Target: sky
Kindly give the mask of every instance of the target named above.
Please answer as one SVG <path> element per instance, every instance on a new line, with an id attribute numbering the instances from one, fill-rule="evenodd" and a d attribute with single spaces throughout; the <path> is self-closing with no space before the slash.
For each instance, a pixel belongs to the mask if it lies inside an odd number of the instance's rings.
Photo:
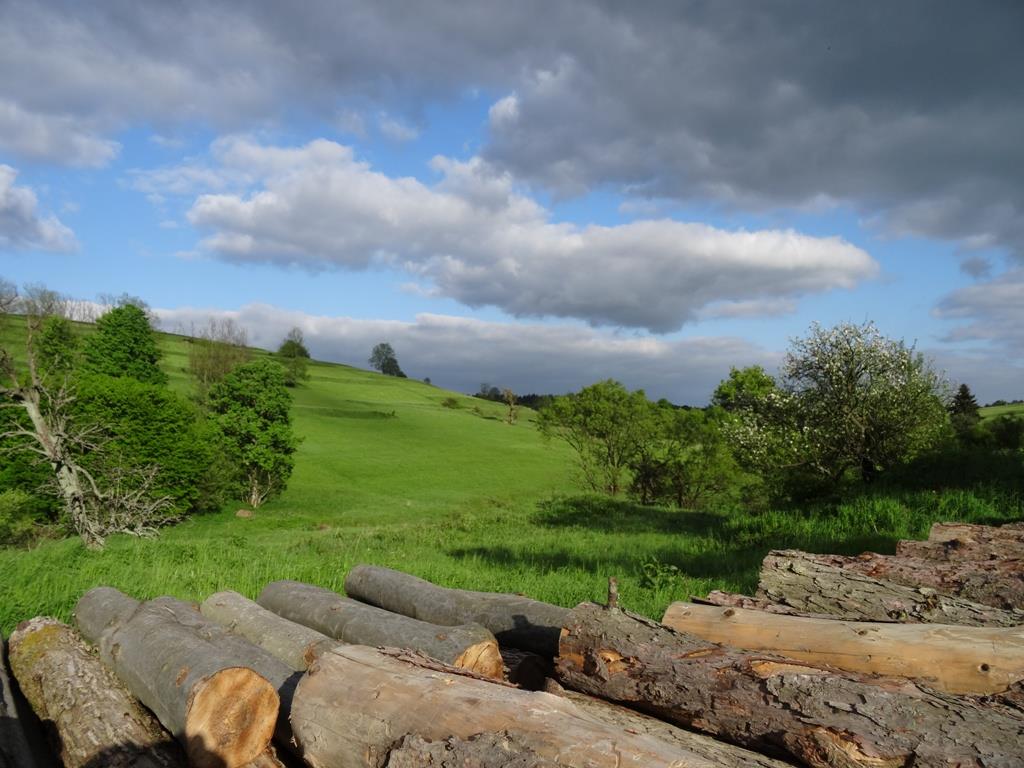
<path id="1" fill-rule="evenodd" d="M 365 367 L 373 344 L 389 341 L 407 375 L 471 393 L 485 383 L 521 392 L 567 392 L 608 377 L 678 403 L 702 405 L 732 366 L 778 366 L 792 339 L 806 336 L 813 323 L 875 322 L 885 335 L 916 345 L 953 384 L 967 382 L 982 402 L 1024 397 L 1024 4 L 1014 0 L 869 2 L 766 0 L 756 3 L 467 0 L 463 2 L 107 0 L 101 3 L 0 0 L 0 276 L 21 285 L 37 282 L 81 300 L 128 292 L 154 306 L 166 331 L 193 332 L 214 317 L 232 317 L 255 345 L 274 349 L 292 327 L 300 327 L 314 357 Z"/>

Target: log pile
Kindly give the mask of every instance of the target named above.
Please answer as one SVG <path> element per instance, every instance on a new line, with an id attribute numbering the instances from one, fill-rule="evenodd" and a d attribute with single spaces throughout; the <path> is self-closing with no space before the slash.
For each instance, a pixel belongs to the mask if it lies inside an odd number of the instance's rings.
<path id="1" fill-rule="evenodd" d="M 40 720 L 64 766 L 259 768 L 308 765 L 317 768 L 420 768 L 454 766 L 485 768 L 740 767 L 1024 766 L 1024 608 L 1020 583 L 1024 526 L 991 528 L 953 525 L 935 526 L 927 546 L 901 545 L 896 556 L 868 554 L 853 558 L 788 551 L 771 552 L 763 563 L 759 593 L 751 597 L 716 592 L 699 601 L 672 604 L 659 624 L 621 609 L 611 587 L 607 606 L 587 603 L 568 609 L 513 595 L 450 589 L 378 566 L 357 566 L 345 579 L 347 597 L 316 586 L 287 581 L 270 582 L 255 601 L 235 592 L 218 592 L 197 606 L 165 596 L 142 602 L 106 586 L 88 591 L 77 604 L 74 628 L 43 616 L 21 624 L 8 642 L 9 664 L 0 664 L 0 768 L 33 765 L 14 698 L 17 688 Z"/>

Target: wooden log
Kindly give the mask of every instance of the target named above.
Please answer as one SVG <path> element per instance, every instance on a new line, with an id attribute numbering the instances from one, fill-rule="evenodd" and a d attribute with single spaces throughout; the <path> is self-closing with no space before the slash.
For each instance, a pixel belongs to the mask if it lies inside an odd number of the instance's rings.
<path id="1" fill-rule="evenodd" d="M 767 600 L 788 605 L 802 612 L 823 613 L 843 619 L 858 621 L 915 622 L 1008 627 L 1024 624 L 1024 611 L 999 609 L 962 598 L 940 594 L 929 588 L 904 586 L 821 563 L 813 555 L 795 550 L 771 551 L 764 559 L 760 575 L 760 591 Z"/>
<path id="2" fill-rule="evenodd" d="M 444 627 L 397 614 L 344 597 L 330 590 L 294 581 L 279 581 L 268 584 L 257 598 L 260 605 L 286 619 L 304 625 L 344 643 L 412 649 L 459 668 L 497 679 L 502 677 L 502 662 L 497 642 L 491 633 L 478 624 Z"/>
<path id="3" fill-rule="evenodd" d="M 445 765 L 557 767 L 562 768 L 683 768 L 719 765 L 756 766 L 758 762 L 715 763 L 685 748 L 648 736 L 615 729 L 566 700 L 543 692 L 525 691 L 476 676 L 410 652 L 344 644 L 321 655 L 301 680 L 295 698 L 292 719 L 296 737 L 309 764 L 342 768 Z M 426 751 L 453 747 L 455 758 L 441 763 Z"/>
<path id="4" fill-rule="evenodd" d="M 541 690 L 552 672 L 553 668 L 551 659 L 532 652 L 509 648 L 500 648 L 504 669 L 504 679 L 520 688 L 528 690 Z"/>
<path id="5" fill-rule="evenodd" d="M 560 685 L 556 680 L 549 678 L 545 682 L 544 691 L 567 699 L 581 709 L 605 723 L 608 727 L 633 733 L 648 735 L 687 751 L 697 754 L 718 766 L 745 765 L 761 768 L 788 768 L 791 764 L 716 739 L 704 734 L 684 729 L 656 718 L 596 697 L 570 690 Z"/>
<path id="6" fill-rule="evenodd" d="M 1019 759 L 1024 738 L 1024 720 L 1002 708 L 923 689 L 906 680 L 858 675 L 778 656 L 724 648 L 628 613 L 583 603 L 572 611 L 562 636 L 556 676 L 564 686 L 621 703 L 762 752 L 782 752 L 810 766 L 899 766 L 1010 765 Z"/>
<path id="7" fill-rule="evenodd" d="M 336 640 L 306 626 L 288 620 L 233 591 L 222 591 L 209 596 L 200 606 L 200 611 L 204 617 L 222 626 L 230 632 L 237 634 L 263 649 L 295 671 L 304 671 L 319 654 L 339 644 Z"/>
<path id="8" fill-rule="evenodd" d="M 351 570 L 345 579 L 345 591 L 351 597 L 388 610 L 435 624 L 448 626 L 473 622 L 481 624 L 493 633 L 501 645 L 527 650 L 552 658 L 557 654 L 559 632 L 569 610 L 519 595 L 478 592 L 441 587 L 405 573 L 377 566 L 359 565 Z"/>
<path id="9" fill-rule="evenodd" d="M 1024 609 L 1024 560 L 996 559 L 983 561 L 937 560 L 901 556 L 897 557 L 867 552 L 853 557 L 828 554 L 807 554 L 807 559 L 836 568 L 905 586 L 930 588 L 942 594 L 962 597 L 975 602 L 1007 610 Z"/>
<path id="10" fill-rule="evenodd" d="M 789 606 L 773 602 L 764 598 L 754 597 L 716 590 L 708 593 L 706 597 L 690 596 L 691 603 L 723 607 L 730 607 L 761 611 L 778 615 L 797 616 L 811 618 L 832 619 L 836 618 L 827 614 L 814 614 L 799 611 Z"/>
<path id="11" fill-rule="evenodd" d="M 948 693 L 984 695 L 1005 692 L 1015 683 L 1024 680 L 1024 628 L 1001 628 L 859 622 L 775 615 L 756 610 L 676 602 L 669 605 L 662 620 L 664 625 L 711 642 L 753 651 L 766 651 L 792 658 L 855 672 L 913 678 L 927 687 Z"/>
<path id="12" fill-rule="evenodd" d="M 1024 523 L 1007 524 L 999 527 L 954 523 L 934 523 L 930 531 L 928 541 L 899 541 L 896 550 L 897 556 L 941 560 L 957 561 L 961 560 L 978 561 L 997 559 L 1024 560 Z"/>
<path id="13" fill-rule="evenodd" d="M 112 673 L 95 657 L 74 630 L 55 619 L 38 617 L 18 625 L 10 640 L 11 666 L 27 700 L 51 737 L 52 745 L 66 768 L 80 768 L 99 764 L 137 768 L 168 768 L 185 766 L 185 756 L 148 710 L 144 710 Z"/>
<path id="14" fill-rule="evenodd" d="M 14 689 L 7 671 L 8 660 L 7 645 L 1 632 L 0 634 L 0 768 L 32 768 L 35 762 L 14 695 Z"/>
<path id="15" fill-rule="evenodd" d="M 234 768 L 252 762 L 266 751 L 276 724 L 280 699 L 273 683 L 240 662 L 234 650 L 205 639 L 177 620 L 173 608 L 155 601 L 138 604 L 130 615 L 125 614 L 126 601 L 112 598 L 109 589 L 88 591 L 77 603 L 75 614 L 85 638 L 98 647 L 102 659 L 131 691 L 185 747 L 190 765 L 206 768 Z M 99 636 L 89 636 L 97 627 L 104 628 Z"/>

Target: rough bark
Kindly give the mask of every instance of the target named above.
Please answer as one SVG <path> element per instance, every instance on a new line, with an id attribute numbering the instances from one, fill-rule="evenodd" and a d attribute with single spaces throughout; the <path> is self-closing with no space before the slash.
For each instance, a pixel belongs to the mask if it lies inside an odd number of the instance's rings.
<path id="1" fill-rule="evenodd" d="M 14 697 L 13 687 L 7 671 L 7 647 L 2 634 L 0 634 L 0 768 L 32 768 L 34 760 Z"/>
<path id="2" fill-rule="evenodd" d="M 528 690 L 542 690 L 553 669 L 551 659 L 532 652 L 509 648 L 500 649 L 504 670 L 504 679 L 520 688 Z"/>
<path id="3" fill-rule="evenodd" d="M 931 528 L 928 541 L 902 541 L 897 544 L 896 554 L 900 556 L 952 561 L 963 560 L 973 561 L 997 559 L 1007 559 L 1024 560 L 1024 523 L 1007 524 L 999 527 L 953 523 L 935 523 Z"/>
<path id="4" fill-rule="evenodd" d="M 777 615 L 796 616 L 811 618 L 832 619 L 836 618 L 827 614 L 801 612 L 789 606 L 773 602 L 764 598 L 754 597 L 716 590 L 710 592 L 703 598 L 694 596 L 690 598 L 693 603 L 707 605 L 723 607 L 732 607 L 760 611 Z"/>
<path id="5" fill-rule="evenodd" d="M 904 586 L 821 563 L 813 555 L 795 550 L 772 551 L 763 561 L 759 582 L 760 591 L 768 600 L 788 605 L 802 612 L 825 613 L 838 618 L 858 621 L 913 622 L 1009 627 L 1024 624 L 1024 612 L 1003 610 L 954 596 L 943 595 L 930 588 Z"/>
<path id="6" fill-rule="evenodd" d="M 336 640 L 306 626 L 288 620 L 233 591 L 222 591 L 209 596 L 200 606 L 200 611 L 204 617 L 258 646 L 295 671 L 305 671 L 310 663 L 321 653 L 339 644 Z"/>
<path id="7" fill-rule="evenodd" d="M 768 753 L 779 750 L 810 766 L 899 766 L 1010 765 L 1020 759 L 1020 746 L 1024 741 L 1024 720 L 1001 708 L 930 691 L 905 680 L 857 675 L 774 655 L 745 652 L 716 645 L 621 611 L 584 603 L 572 611 L 562 636 L 556 670 L 559 681 L 568 687 L 644 710 L 663 718 Z"/>
<path id="8" fill-rule="evenodd" d="M 541 692 L 529 692 L 467 674 L 414 653 L 345 645 L 327 652 L 311 665 L 298 687 L 292 716 L 293 726 L 304 756 L 311 765 L 336 768 L 459 765 L 583 768 L 626 768 L 693 767 L 709 768 L 716 764 L 699 755 L 653 737 L 615 729 L 566 700 Z M 452 743 L 459 758 L 442 763 L 424 758 L 422 744 Z M 415 747 L 412 759 L 401 753 L 403 748 Z"/>
<path id="9" fill-rule="evenodd" d="M 260 605 L 284 618 L 311 628 L 345 643 L 402 648 L 418 651 L 441 661 L 486 676 L 498 679 L 502 677 L 502 662 L 497 642 L 492 634 L 480 625 L 440 626 L 397 614 L 344 597 L 330 590 L 294 581 L 277 581 L 266 585 L 257 600 Z"/>
<path id="10" fill-rule="evenodd" d="M 88 591 L 76 605 L 76 616 L 84 636 L 99 648 L 100 656 L 128 688 L 184 746 L 191 765 L 206 768 L 234 768 L 252 762 L 267 750 L 277 720 L 279 698 L 274 684 L 246 665 L 232 647 L 225 647 L 221 638 L 206 639 L 178 620 L 173 606 L 154 601 L 139 604 L 131 614 L 124 613 L 128 601 L 111 599 L 110 589 Z M 89 634 L 98 627 L 104 628 L 98 636 Z"/>
<path id="11" fill-rule="evenodd" d="M 544 691 L 567 699 L 586 712 L 607 724 L 610 728 L 651 736 L 682 749 L 699 755 L 716 765 L 725 768 L 732 766 L 755 766 L 759 768 L 787 768 L 791 764 L 718 740 L 707 735 L 684 729 L 659 719 L 598 698 L 564 688 L 555 680 L 550 678 L 545 682 Z"/>
<path id="12" fill-rule="evenodd" d="M 896 557 L 867 552 L 854 557 L 826 554 L 806 554 L 806 559 L 828 566 L 905 586 L 931 588 L 942 594 L 961 597 L 986 605 L 1007 610 L 1024 609 L 1024 560 L 996 559 L 984 561 L 938 561 L 914 557 Z"/>
<path id="13" fill-rule="evenodd" d="M 454 625 L 473 622 L 481 624 L 493 633 L 501 645 L 532 651 L 550 658 L 557 655 L 559 631 L 569 610 L 518 595 L 470 591 L 441 587 L 408 574 L 377 566 L 359 565 L 350 571 L 345 581 L 345 591 L 349 596 L 394 612 L 439 625 Z"/>
<path id="14" fill-rule="evenodd" d="M 11 666 L 30 705 L 52 738 L 52 745 L 66 768 L 82 768 L 93 764 L 99 759 L 112 768 L 168 768 L 185 766 L 185 756 L 152 715 L 141 707 L 115 676 L 92 654 L 76 632 L 66 625 L 53 619 L 38 617 L 18 625 L 10 640 Z"/>
<path id="15" fill-rule="evenodd" d="M 927 687 L 948 693 L 984 695 L 1005 692 L 1015 683 L 1024 679 L 1024 628 L 1000 628 L 858 622 L 775 615 L 758 611 L 675 602 L 668 607 L 662 620 L 664 625 L 711 642 L 753 651 L 767 651 L 788 657 L 854 672 L 913 678 Z"/>

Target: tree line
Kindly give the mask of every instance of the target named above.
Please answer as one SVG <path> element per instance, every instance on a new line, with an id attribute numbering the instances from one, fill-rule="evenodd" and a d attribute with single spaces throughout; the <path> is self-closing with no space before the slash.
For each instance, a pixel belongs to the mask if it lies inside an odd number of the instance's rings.
<path id="1" fill-rule="evenodd" d="M 24 347 L 9 343 L 0 349 L 0 450 L 5 458 L 0 471 L 0 544 L 28 540 L 43 527 L 55 531 L 71 530 L 90 547 L 100 547 L 111 533 L 150 535 L 162 526 L 198 512 L 217 510 L 234 497 L 254 507 L 283 490 L 292 471 L 297 441 L 291 429 L 289 382 L 293 385 L 305 367 L 289 368 L 289 360 L 308 357 L 300 336 L 289 335 L 277 356 L 250 359 L 243 333 L 229 321 L 212 322 L 190 346 L 189 369 L 197 388 L 191 399 L 173 390 L 160 364 L 161 354 L 146 306 L 132 297 L 120 297 L 97 319 L 91 333 L 84 333 L 64 315 L 58 294 L 32 289 L 12 302 L 9 284 L 0 280 L 5 309 L 24 311 Z"/>

